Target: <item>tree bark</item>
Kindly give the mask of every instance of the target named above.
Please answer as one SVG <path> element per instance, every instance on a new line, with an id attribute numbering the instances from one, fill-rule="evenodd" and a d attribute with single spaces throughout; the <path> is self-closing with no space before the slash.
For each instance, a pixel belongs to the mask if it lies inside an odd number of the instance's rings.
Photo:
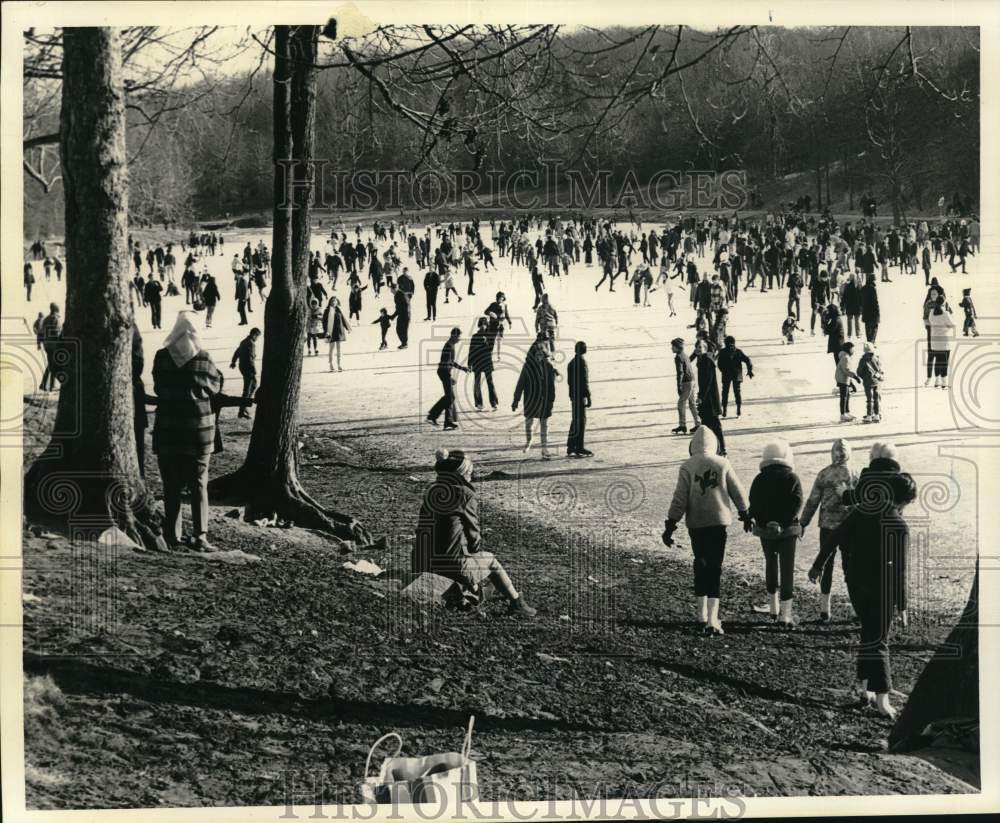
<path id="1" fill-rule="evenodd" d="M 265 305 L 261 379 L 251 437 L 244 465 L 233 474 L 212 481 L 209 493 L 216 499 L 245 504 L 245 520 L 278 518 L 330 533 L 340 542 L 371 543 L 368 531 L 352 517 L 324 508 L 305 491 L 298 478 L 298 416 L 304 344 L 309 311 L 306 286 L 314 176 L 313 155 L 315 124 L 316 70 L 319 28 L 311 26 L 275 26 L 274 111 L 274 195 L 271 290 Z"/>
<path id="2" fill-rule="evenodd" d="M 927 742 L 921 733 L 932 721 L 950 719 L 979 721 L 980 714 L 978 652 L 978 570 L 967 603 L 958 622 L 919 677 L 889 736 L 890 750 L 895 751 L 909 751 L 920 747 Z"/>
<path id="3" fill-rule="evenodd" d="M 124 89 L 119 34 L 114 28 L 64 28 L 63 78 L 60 123 L 60 146 L 65 208 L 66 298 L 63 338 L 55 360 L 61 372 L 61 386 L 53 435 L 46 449 L 26 472 L 24 507 L 28 521 L 66 532 L 80 539 L 92 539 L 110 525 L 117 525 L 139 544 L 165 550 L 155 505 L 140 474 L 135 443 L 131 364 L 133 314 L 128 288 L 129 260 L 127 246 L 128 188 Z"/>

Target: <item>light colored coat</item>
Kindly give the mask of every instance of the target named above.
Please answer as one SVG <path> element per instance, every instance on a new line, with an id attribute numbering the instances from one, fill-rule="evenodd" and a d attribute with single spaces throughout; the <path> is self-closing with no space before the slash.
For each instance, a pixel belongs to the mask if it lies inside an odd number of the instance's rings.
<path id="1" fill-rule="evenodd" d="M 691 439 L 689 459 L 680 467 L 678 480 L 668 514 L 668 519 L 678 522 L 684 517 L 688 529 L 712 526 L 727 526 L 732 523 L 731 499 L 739 512 L 747 511 L 748 505 L 746 495 L 732 466 L 726 458 L 717 455 L 717 438 L 706 426 L 701 425 Z"/>

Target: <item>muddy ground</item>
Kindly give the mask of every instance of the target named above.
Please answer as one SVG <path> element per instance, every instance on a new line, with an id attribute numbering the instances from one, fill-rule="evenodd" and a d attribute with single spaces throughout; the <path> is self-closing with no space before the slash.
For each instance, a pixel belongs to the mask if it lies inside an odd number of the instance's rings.
<path id="1" fill-rule="evenodd" d="M 624 533 L 610 540 L 583 539 L 497 502 L 520 494 L 516 479 L 483 481 L 497 486 L 484 502 L 483 521 L 525 597 L 540 609 L 535 622 L 511 621 L 499 600 L 490 601 L 482 615 L 421 608 L 395 595 L 408 562 L 407 525 L 413 521 L 426 471 L 383 463 L 379 452 L 355 440 L 345 462 L 344 446 L 315 428 L 303 438 L 303 479 L 322 500 L 354 513 L 390 543 L 384 552 L 361 555 L 388 570 L 376 580 L 342 568 L 346 559 L 323 536 L 301 529 L 263 528 L 234 519 L 229 508 L 213 508 L 211 533 L 224 554 L 217 557 L 150 554 L 119 547 L 75 553 L 63 538 L 24 534 L 27 797 L 30 808 L 231 805 L 283 805 L 292 791 L 297 802 L 357 802 L 367 748 L 385 731 L 398 730 L 408 753 L 454 750 L 469 713 L 477 716 L 474 744 L 482 797 L 487 800 L 662 795 L 800 795 L 964 792 L 976 781 L 974 758 L 944 753 L 960 780 L 923 759 L 883 753 L 890 725 L 848 695 L 857 627 L 845 618 L 826 626 L 808 621 L 816 603 L 812 592 L 802 592 L 803 623 L 796 632 L 781 632 L 751 608 L 764 600 L 759 578 L 735 572 L 723 576 L 727 635 L 705 640 L 693 629 L 684 546 L 667 551 Z M 904 696 L 948 629 L 944 621 L 897 634 L 892 650 L 897 687 Z M 245 426 L 226 420 L 227 451 L 213 461 L 213 473 L 238 464 L 246 439 Z"/>

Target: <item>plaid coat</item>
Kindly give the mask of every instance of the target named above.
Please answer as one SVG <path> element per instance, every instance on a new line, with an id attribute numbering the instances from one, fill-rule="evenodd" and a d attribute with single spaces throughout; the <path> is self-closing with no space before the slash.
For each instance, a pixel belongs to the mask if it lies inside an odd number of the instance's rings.
<path id="1" fill-rule="evenodd" d="M 213 453 L 215 432 L 215 416 L 212 406 L 213 397 L 222 390 L 222 376 L 207 352 L 202 351 L 181 367 L 177 367 L 167 349 L 160 349 L 155 356 L 152 369 L 154 391 L 158 398 L 152 443 L 154 452 L 169 455 L 203 456 Z"/>

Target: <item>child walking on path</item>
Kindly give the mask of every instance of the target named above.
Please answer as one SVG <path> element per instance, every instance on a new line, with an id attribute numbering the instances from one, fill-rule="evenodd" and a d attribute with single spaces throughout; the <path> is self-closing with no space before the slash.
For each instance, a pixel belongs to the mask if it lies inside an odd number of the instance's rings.
<path id="1" fill-rule="evenodd" d="M 718 444 L 714 434 L 706 426 L 699 426 L 689 444 L 690 458 L 680 467 L 677 483 L 668 513 L 662 538 L 665 545 L 672 546 L 674 533 L 680 520 L 684 517 L 691 541 L 697 614 L 698 621 L 707 636 L 724 634 L 719 615 L 721 571 L 724 559 L 728 527 L 732 521 L 730 499 L 735 506 L 746 531 L 751 529 L 745 493 L 734 470 L 726 458 L 717 454 Z"/>
<path id="2" fill-rule="evenodd" d="M 749 496 L 749 516 L 753 523 L 753 533 L 760 538 L 765 558 L 765 582 L 770 599 L 769 610 L 772 618 L 785 628 L 792 628 L 795 624 L 793 612 L 795 551 L 797 542 L 802 532 L 798 517 L 803 501 L 802 486 L 793 466 L 793 455 L 790 447 L 785 441 L 777 440 L 765 445 L 759 466 L 760 472 L 751 485 Z"/>
<path id="3" fill-rule="evenodd" d="M 821 595 L 820 621 L 825 623 L 831 620 L 831 598 L 834 564 L 833 556 L 839 547 L 834 537 L 834 531 L 847 516 L 850 508 L 843 504 L 841 491 L 844 487 L 853 488 L 857 483 L 858 475 L 851 462 L 852 453 L 849 444 L 843 439 L 836 439 L 831 446 L 831 463 L 819 471 L 801 514 L 801 529 L 807 529 L 818 509 L 819 539 L 819 552 L 809 574 L 809 580 L 814 583 L 819 579 Z M 841 558 L 842 568 L 846 581 L 848 565 L 847 556 L 842 551 Z"/>

